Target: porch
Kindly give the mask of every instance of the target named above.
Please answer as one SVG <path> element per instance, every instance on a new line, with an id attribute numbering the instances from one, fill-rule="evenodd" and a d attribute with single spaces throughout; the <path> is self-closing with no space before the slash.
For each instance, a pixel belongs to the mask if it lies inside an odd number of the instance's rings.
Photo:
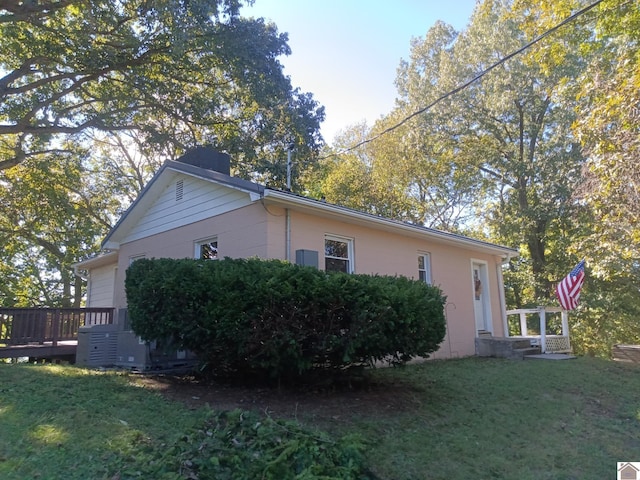
<path id="1" fill-rule="evenodd" d="M 543 354 L 571 353 L 571 349 L 568 319 L 568 311 L 558 307 L 552 307 L 538 306 L 537 308 L 509 310 L 506 313 L 505 333 L 507 337 L 530 340 L 532 346 L 537 346 Z"/>
<path id="2" fill-rule="evenodd" d="M 476 341 L 476 355 L 481 356 L 489 356 L 518 359 L 531 358 L 566 358 L 571 351 L 568 321 L 568 312 L 558 307 L 548 307 L 540 306 L 536 308 L 510 310 L 506 312 L 504 328 L 505 337 L 494 337 L 488 332 L 479 332 Z"/>
<path id="3" fill-rule="evenodd" d="M 112 324 L 114 320 L 114 308 L 0 308 L 0 358 L 16 358 L 25 357 L 41 359 L 62 359 L 74 361 L 76 353 L 79 328 L 86 325 L 95 325 Z"/>

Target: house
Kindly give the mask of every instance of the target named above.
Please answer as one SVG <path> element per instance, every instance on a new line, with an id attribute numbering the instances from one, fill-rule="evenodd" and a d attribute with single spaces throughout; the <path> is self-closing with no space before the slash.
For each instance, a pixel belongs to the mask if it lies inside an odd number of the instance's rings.
<path id="1" fill-rule="evenodd" d="M 638 464 L 618 462 L 618 478 L 622 480 L 637 480 L 639 476 L 637 472 L 640 472 L 640 468 L 637 467 Z"/>
<path id="2" fill-rule="evenodd" d="M 76 264 L 75 268 L 88 279 L 87 307 L 111 306 L 123 312 L 127 305 L 124 286 L 126 268 L 135 260 L 141 258 L 216 258 L 220 257 L 282 259 L 323 269 L 365 274 L 401 275 L 438 285 L 446 296 L 447 336 L 433 358 L 446 358 L 475 355 L 475 337 L 482 335 L 504 336 L 506 313 L 502 272 L 502 264 L 518 254 L 516 250 L 463 236 L 388 219 L 284 191 L 270 188 L 229 175 L 229 156 L 201 147 L 174 161 L 167 160 L 103 241 L 103 254 Z"/>

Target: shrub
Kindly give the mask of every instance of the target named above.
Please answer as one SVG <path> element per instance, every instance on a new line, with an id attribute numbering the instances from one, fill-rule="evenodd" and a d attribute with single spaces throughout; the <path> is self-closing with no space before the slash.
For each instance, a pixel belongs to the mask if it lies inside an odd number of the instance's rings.
<path id="1" fill-rule="evenodd" d="M 353 275 L 330 273 L 277 260 L 227 259 L 217 261 L 158 259 L 143 259 L 135 262 L 128 268 L 125 284 L 132 329 L 146 340 L 158 340 L 173 344 L 175 348 L 190 350 L 217 372 L 269 375 L 280 379 L 293 378 L 313 369 L 336 369 L 383 360 L 400 364 L 415 356 L 427 356 L 438 348 L 445 335 L 444 297 L 439 289 L 404 277 Z"/>

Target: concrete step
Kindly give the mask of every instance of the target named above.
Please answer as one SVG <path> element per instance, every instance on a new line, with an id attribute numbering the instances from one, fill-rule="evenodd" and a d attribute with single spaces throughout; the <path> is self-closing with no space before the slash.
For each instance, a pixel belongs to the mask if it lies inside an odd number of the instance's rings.
<path id="1" fill-rule="evenodd" d="M 528 356 L 541 354 L 541 350 L 540 347 L 529 347 L 525 348 L 517 348 L 513 349 L 511 358 L 518 359 L 524 359 Z"/>
<path id="2" fill-rule="evenodd" d="M 563 353 L 547 353 L 545 354 L 540 354 L 528 355 L 523 358 L 529 360 L 568 360 L 578 358 L 574 355 Z"/>
<path id="3" fill-rule="evenodd" d="M 531 345 L 531 339 L 525 338 L 519 338 L 489 337 L 483 336 L 476 338 L 476 355 L 483 357 L 492 357 L 516 359 L 522 359 L 528 356 L 542 353 L 540 347 Z"/>
<path id="4" fill-rule="evenodd" d="M 523 339 L 514 339 L 511 344 L 514 350 L 515 349 L 523 349 L 532 348 L 531 341 L 531 339 L 525 338 Z M 538 347 L 532 347 L 535 348 L 540 348 Z"/>

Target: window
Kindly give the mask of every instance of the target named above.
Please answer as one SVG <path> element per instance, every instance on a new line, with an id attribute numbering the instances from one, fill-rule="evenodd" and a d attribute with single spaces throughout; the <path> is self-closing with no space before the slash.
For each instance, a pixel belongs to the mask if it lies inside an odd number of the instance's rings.
<path id="1" fill-rule="evenodd" d="M 353 240 L 345 238 L 329 236 L 325 236 L 325 271 L 336 271 L 348 273 L 353 273 Z"/>
<path id="2" fill-rule="evenodd" d="M 199 259 L 208 260 L 218 260 L 218 243 L 217 238 L 210 238 L 196 243 L 195 254 L 195 258 Z"/>
<path id="3" fill-rule="evenodd" d="M 430 253 L 418 253 L 418 276 L 420 280 L 428 284 L 432 284 L 431 272 L 430 257 Z"/>

